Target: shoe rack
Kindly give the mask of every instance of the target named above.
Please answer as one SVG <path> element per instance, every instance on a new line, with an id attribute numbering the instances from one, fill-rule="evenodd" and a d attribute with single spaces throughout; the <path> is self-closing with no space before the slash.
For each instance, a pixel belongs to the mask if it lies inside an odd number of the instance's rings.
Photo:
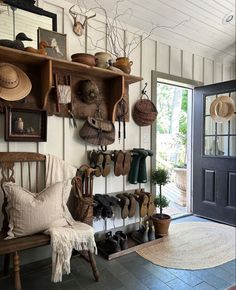
<path id="1" fill-rule="evenodd" d="M 117 119 L 116 114 L 117 107 L 122 98 L 129 105 L 129 85 L 142 80 L 141 77 L 129 75 L 124 73 L 120 73 L 105 69 L 90 66 L 70 61 L 57 59 L 10 48 L 4 47 L 0 47 L 0 62 L 8 62 L 17 66 L 23 70 L 29 77 L 32 83 L 32 90 L 27 97 L 20 101 L 8 102 L 0 99 L 0 109 L 6 106 L 37 109 L 46 109 L 49 115 L 56 115 L 60 117 L 70 117 L 71 111 L 76 119 L 84 119 L 89 116 L 94 116 L 98 103 L 100 109 L 103 113 L 103 118 L 114 122 Z M 78 96 L 78 85 L 80 81 L 87 79 L 94 81 L 98 87 L 100 93 L 96 103 L 88 104 L 83 103 Z M 64 84 L 65 77 L 69 76 L 72 95 L 71 103 L 67 104 L 59 104 L 56 95 L 56 87 L 53 78 L 55 74 L 58 76 L 59 84 Z M 129 120 L 128 113 L 125 117 L 125 121 Z"/>
<path id="2" fill-rule="evenodd" d="M 155 245 L 161 242 L 163 238 L 162 236 L 158 236 L 155 240 L 144 243 L 139 244 L 139 243 L 132 239 L 131 234 L 130 232 L 129 234 L 127 234 L 128 249 L 113 253 L 110 254 L 107 252 L 105 247 L 103 247 L 103 241 L 97 242 L 97 246 L 99 254 L 100 254 L 105 258 L 108 260 L 112 260 L 119 257 L 123 256 L 142 249 L 150 246 Z"/>

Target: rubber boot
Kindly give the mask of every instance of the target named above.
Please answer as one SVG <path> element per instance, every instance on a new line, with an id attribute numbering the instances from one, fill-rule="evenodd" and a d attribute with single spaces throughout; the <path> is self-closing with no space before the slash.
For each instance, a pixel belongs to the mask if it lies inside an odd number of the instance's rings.
<path id="1" fill-rule="evenodd" d="M 129 183 L 133 184 L 137 184 L 138 182 L 138 177 L 139 171 L 140 161 L 142 158 L 146 158 L 148 156 L 148 152 L 146 150 L 142 149 L 133 149 L 133 157 L 129 174 L 128 179 Z"/>
<path id="2" fill-rule="evenodd" d="M 146 157 L 149 156 L 153 156 L 153 154 L 152 150 L 143 150 L 146 152 L 145 156 L 144 154 L 140 160 L 138 176 L 138 183 L 147 183 L 147 178 L 146 161 Z"/>

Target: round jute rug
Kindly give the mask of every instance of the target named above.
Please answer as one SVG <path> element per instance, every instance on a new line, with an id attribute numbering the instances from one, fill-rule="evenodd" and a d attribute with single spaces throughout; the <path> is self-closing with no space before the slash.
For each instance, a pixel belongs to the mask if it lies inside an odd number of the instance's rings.
<path id="1" fill-rule="evenodd" d="M 188 269 L 201 269 L 213 267 L 227 262 L 236 258 L 236 229 L 233 227 L 217 223 L 209 222 L 187 222 L 185 223 L 171 224 L 170 227 L 168 236 L 164 237 L 162 241 L 154 245 L 137 251 L 138 254 L 153 263 L 158 265 L 171 268 Z"/>

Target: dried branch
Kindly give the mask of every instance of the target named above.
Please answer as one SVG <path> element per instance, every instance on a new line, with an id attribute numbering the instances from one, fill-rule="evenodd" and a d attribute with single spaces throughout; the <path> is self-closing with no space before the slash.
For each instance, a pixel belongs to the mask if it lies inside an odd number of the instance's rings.
<path id="1" fill-rule="evenodd" d="M 133 37 L 128 43 L 124 37 L 124 31 L 127 31 L 127 27 L 125 25 L 120 19 L 125 16 L 133 17 L 133 11 L 130 7 L 120 12 L 120 4 L 127 0 L 117 0 L 115 7 L 113 10 L 113 17 L 108 17 L 108 13 L 106 9 L 100 4 L 98 0 L 94 0 L 96 6 L 88 9 L 85 4 L 85 0 L 80 0 L 87 12 L 93 10 L 98 10 L 102 13 L 105 18 L 105 23 L 107 28 L 105 32 L 99 28 L 91 26 L 88 22 L 87 27 L 91 28 L 100 33 L 104 33 L 104 36 L 94 42 L 94 41 L 89 35 L 87 36 L 90 41 L 92 46 L 96 49 L 105 49 L 99 43 L 106 38 L 107 44 L 106 50 L 110 53 L 117 58 L 117 57 L 124 56 L 129 57 L 134 50 L 142 43 L 151 36 L 152 33 L 157 29 L 174 29 L 179 26 L 186 22 L 190 21 L 191 18 L 184 20 L 177 24 L 172 26 L 160 25 L 156 25 L 152 24 L 153 27 L 151 29 L 148 33 L 143 31 L 139 30 L 133 33 Z M 78 4 L 79 0 L 77 0 Z"/>

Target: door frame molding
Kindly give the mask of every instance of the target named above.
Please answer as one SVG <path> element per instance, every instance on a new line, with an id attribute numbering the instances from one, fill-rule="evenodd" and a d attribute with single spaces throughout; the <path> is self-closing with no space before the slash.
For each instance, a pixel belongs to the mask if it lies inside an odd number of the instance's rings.
<path id="1" fill-rule="evenodd" d="M 157 99 L 157 82 L 159 82 L 181 87 L 194 90 L 194 88 L 199 86 L 203 86 L 203 82 L 197 81 L 190 79 L 161 72 L 153 70 L 151 72 L 151 98 L 156 107 L 157 103 L 156 101 Z M 188 211 L 192 212 L 193 200 L 192 180 L 193 172 L 192 166 L 193 154 L 192 150 L 193 144 L 193 97 L 193 92 L 191 99 L 188 99 L 189 108 L 188 111 L 188 120 L 192 120 L 188 125 L 188 130 L 187 128 L 188 136 L 187 138 L 188 142 L 187 150 L 188 162 L 188 166 L 189 170 L 187 172 L 187 191 L 188 195 L 187 206 Z M 151 148 L 154 153 L 153 156 L 151 166 L 151 172 L 156 166 L 156 122 L 154 122 L 151 127 Z M 152 184 L 152 191 L 156 193 L 156 186 Z"/>

